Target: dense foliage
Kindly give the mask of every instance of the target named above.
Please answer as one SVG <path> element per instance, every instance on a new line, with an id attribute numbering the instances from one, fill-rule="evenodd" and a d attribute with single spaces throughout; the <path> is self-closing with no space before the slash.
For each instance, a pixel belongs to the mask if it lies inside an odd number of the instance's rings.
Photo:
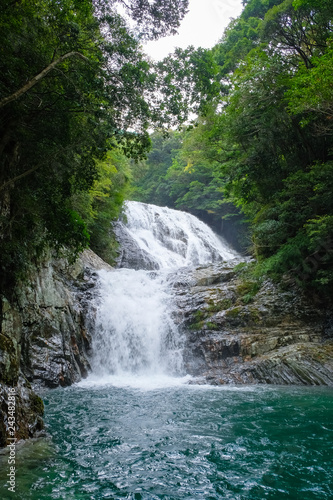
<path id="1" fill-rule="evenodd" d="M 252 0 L 247 2 L 239 21 L 240 26 L 257 26 L 251 43 L 243 43 L 250 51 L 237 59 L 232 74 L 225 75 L 230 79 L 229 95 L 223 111 L 215 114 L 221 138 L 226 141 L 227 147 L 238 149 L 231 161 L 225 157 L 224 169 L 229 178 L 227 191 L 252 221 L 254 251 L 259 261 L 262 270 L 278 277 L 288 274 L 300 282 L 328 295 L 333 289 L 333 249 L 331 244 L 333 208 L 331 195 L 333 178 L 332 174 L 333 146 L 330 107 L 332 103 L 332 89 L 333 5 L 330 1 L 303 0 L 265 1 Z M 232 29 L 220 46 L 225 45 L 232 34 Z M 220 55 L 223 51 L 219 46 L 216 52 Z"/>
<path id="2" fill-rule="evenodd" d="M 333 197 L 333 3 L 329 0 L 243 0 L 244 10 L 239 18 L 232 21 L 221 40 L 202 61 L 213 59 L 214 64 L 205 66 L 205 77 L 215 91 L 200 108 L 201 112 L 196 126 L 186 134 L 179 149 L 174 154 L 163 177 L 144 176 L 139 182 L 142 196 L 153 201 L 162 194 L 164 202 L 190 210 L 215 211 L 221 218 L 230 212 L 230 206 L 224 204 L 226 199 L 235 204 L 244 214 L 251 225 L 252 239 L 252 250 L 258 261 L 257 272 L 297 282 L 329 298 L 333 291 Z M 148 175 L 154 165 L 150 158 Z"/>
<path id="3" fill-rule="evenodd" d="M 226 180 L 219 162 L 209 155 L 202 143 L 207 124 L 200 121 L 194 129 L 178 131 L 169 131 L 168 134 L 157 132 L 151 135 L 152 148 L 146 161 L 142 162 L 140 169 L 136 169 L 130 196 L 134 199 L 145 202 L 190 212 L 208 224 L 221 234 L 241 252 L 247 252 L 249 244 L 247 225 L 235 205 L 227 201 L 223 193 Z"/>
<path id="4" fill-rule="evenodd" d="M 161 107 L 161 94 L 156 98 L 157 73 L 144 57 L 141 47 L 141 41 L 174 32 L 186 11 L 188 0 L 127 1 L 107 0 L 10 0 L 1 2 L 0 11 L 0 290 L 6 289 L 29 262 L 37 256 L 45 246 L 71 249 L 74 253 L 91 243 L 97 247 L 96 236 L 105 208 L 105 194 L 109 193 L 108 215 L 116 216 L 122 201 L 121 187 L 113 171 L 106 171 L 110 157 L 118 170 L 121 154 L 140 159 L 151 143 L 147 131 L 149 124 L 172 120 L 173 112 Z M 84 196 L 88 196 L 91 209 L 82 210 Z M 96 207 L 99 203 L 103 207 L 98 215 Z M 104 193 L 92 196 L 91 190 Z M 96 186 L 103 181 L 105 185 L 100 189 Z M 110 182 L 118 187 L 110 189 Z"/>
<path id="5" fill-rule="evenodd" d="M 177 49 L 173 55 L 154 65 L 142 53 L 141 42 L 174 32 L 186 11 L 188 0 L 60 0 L 7 0 L 0 5 L 0 250 L 1 288 L 7 287 L 28 262 L 36 256 L 46 244 L 58 248 L 68 247 L 75 253 L 89 244 L 108 260 L 113 255 L 108 238 L 109 219 L 116 217 L 128 192 L 128 181 L 134 176 L 132 196 L 145 201 L 187 210 L 218 225 L 229 220 L 240 221 L 239 210 L 251 225 L 252 251 L 258 260 L 260 272 L 281 278 L 287 276 L 326 295 L 333 292 L 332 202 L 333 164 L 333 3 L 329 0 L 243 0 L 244 9 L 239 18 L 232 21 L 218 44 L 211 50 Z M 149 129 L 153 126 L 169 128 L 188 119 L 191 111 L 199 114 L 195 125 L 185 130 L 168 133 L 156 132 L 152 135 L 153 147 L 147 161 L 130 169 L 127 156 L 141 161 L 150 147 Z"/>

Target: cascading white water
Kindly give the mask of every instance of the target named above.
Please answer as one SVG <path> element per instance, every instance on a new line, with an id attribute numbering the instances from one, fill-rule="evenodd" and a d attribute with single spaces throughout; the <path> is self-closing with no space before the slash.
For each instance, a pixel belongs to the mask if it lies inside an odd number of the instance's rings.
<path id="1" fill-rule="evenodd" d="M 99 276 L 102 297 L 97 311 L 93 366 L 94 372 L 103 375 L 110 373 L 121 375 L 133 373 L 146 375 L 164 373 L 179 375 L 182 370 L 182 361 L 181 354 L 182 340 L 178 333 L 177 328 L 171 316 L 172 306 L 172 299 L 167 288 L 167 283 L 163 276 L 143 271 L 138 271 L 127 269 L 119 269 L 112 272 L 100 271 Z"/>
<path id="2" fill-rule="evenodd" d="M 123 260 L 128 268 L 130 264 L 134 269 L 125 268 L 99 272 L 100 282 L 100 295 L 96 309 L 96 325 L 93 344 L 94 355 L 92 365 L 94 374 L 102 378 L 108 375 L 124 376 L 131 375 L 140 376 L 182 375 L 182 348 L 183 340 L 173 319 L 173 300 L 166 276 L 179 267 L 205 265 L 214 261 L 229 260 L 237 255 L 212 232 L 210 228 L 193 216 L 186 213 L 137 202 L 127 202 L 126 209 L 127 224 L 119 223 L 117 235 L 125 250 L 132 244 L 131 257 Z M 159 269 L 159 271 L 136 270 L 139 266 L 148 269 Z"/>
<path id="3" fill-rule="evenodd" d="M 118 223 L 117 234 L 124 245 L 121 267 L 128 267 L 152 269 L 174 268 L 176 267 L 205 265 L 217 260 L 229 260 L 236 257 L 236 253 L 204 223 L 191 214 L 162 207 L 132 201 L 127 203 L 125 214 L 127 220 L 126 224 Z M 134 259 L 132 255 L 128 258 L 127 253 L 134 253 Z"/>

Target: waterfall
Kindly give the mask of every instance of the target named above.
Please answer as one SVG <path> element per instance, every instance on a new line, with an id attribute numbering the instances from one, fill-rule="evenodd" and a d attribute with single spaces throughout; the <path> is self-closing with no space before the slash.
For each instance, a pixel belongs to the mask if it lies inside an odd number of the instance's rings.
<path id="1" fill-rule="evenodd" d="M 121 377 L 128 376 L 153 376 L 166 375 L 177 376 L 184 375 L 182 365 L 182 353 L 183 339 L 175 322 L 175 307 L 168 279 L 170 273 L 181 267 L 205 265 L 213 262 L 235 258 L 237 254 L 224 243 L 209 227 L 192 215 L 182 212 L 137 202 L 126 202 L 125 218 L 116 224 L 116 233 L 122 247 L 118 265 L 121 267 L 112 271 L 100 271 L 100 296 L 97 300 L 92 367 L 95 375 L 104 378 L 110 375 Z"/>
<path id="2" fill-rule="evenodd" d="M 237 257 L 237 253 L 233 250 L 204 223 L 191 214 L 162 207 L 131 201 L 126 204 L 125 216 L 126 222 L 119 221 L 116 225 L 115 230 L 118 239 L 123 246 L 119 260 L 119 267 L 125 267 L 137 269 L 157 269 L 172 268 L 184 266 L 192 266 L 207 265 L 215 261 L 228 260 Z"/>
<path id="3" fill-rule="evenodd" d="M 182 371 L 182 360 L 181 356 L 182 340 L 179 335 L 171 313 L 173 305 L 164 275 L 154 274 L 141 270 L 119 269 L 112 272 L 103 271 L 99 272 L 100 282 L 101 299 L 97 312 L 93 365 L 94 371 L 102 375 L 111 373 L 121 375 L 129 373 L 144 374 L 155 374 L 166 373 L 178 376 Z"/>

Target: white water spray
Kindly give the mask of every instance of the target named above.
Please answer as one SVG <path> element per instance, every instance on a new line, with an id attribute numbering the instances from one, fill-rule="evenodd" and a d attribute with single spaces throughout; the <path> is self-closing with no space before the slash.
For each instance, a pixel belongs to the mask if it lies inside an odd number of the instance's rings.
<path id="1" fill-rule="evenodd" d="M 174 320 L 175 307 L 168 283 L 167 275 L 178 268 L 184 266 L 206 265 L 214 261 L 229 260 L 237 255 L 229 248 L 203 223 L 193 216 L 186 213 L 136 202 L 127 202 L 126 214 L 128 223 L 120 225 L 123 236 L 120 240 L 125 238 L 127 247 L 123 250 L 128 252 L 128 245 L 133 245 L 130 261 L 134 268 L 148 262 L 148 268 L 161 269 L 157 271 L 127 269 L 117 269 L 113 271 L 100 271 L 100 296 L 98 300 L 93 348 L 94 356 L 92 362 L 93 374 L 103 382 L 110 376 L 121 378 L 146 377 L 183 376 L 182 357 L 183 339 Z"/>
<path id="2" fill-rule="evenodd" d="M 110 373 L 123 375 L 128 373 L 143 374 L 155 374 L 166 373 L 175 375 L 181 373 L 182 366 L 181 349 L 181 339 L 178 334 L 177 328 L 171 317 L 172 299 L 168 291 L 166 283 L 162 276 L 143 271 L 138 271 L 126 269 L 120 269 L 113 272 L 103 271 L 99 272 L 102 297 L 97 313 L 93 368 L 95 373 L 106 374 Z"/>
<path id="3" fill-rule="evenodd" d="M 204 223 L 191 214 L 162 207 L 132 201 L 127 203 L 125 215 L 127 220 L 126 224 L 118 223 L 117 231 L 120 241 L 124 243 L 123 248 L 123 253 L 120 264 L 121 267 L 153 269 L 178 268 L 184 266 L 192 266 L 207 265 L 213 262 L 234 259 L 238 254 L 232 249 L 228 245 L 223 239 L 219 237 Z"/>

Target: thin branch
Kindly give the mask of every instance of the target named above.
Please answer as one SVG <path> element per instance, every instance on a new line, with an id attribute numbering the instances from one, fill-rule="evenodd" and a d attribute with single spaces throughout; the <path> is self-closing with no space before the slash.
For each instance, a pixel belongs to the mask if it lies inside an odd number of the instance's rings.
<path id="1" fill-rule="evenodd" d="M 4 190 L 6 187 L 12 184 L 13 184 L 20 179 L 25 177 L 39 168 L 42 164 L 43 163 L 39 163 L 32 168 L 17 176 L 4 183 L 1 187 L 0 185 L 0 191 Z"/>
<path id="2" fill-rule="evenodd" d="M 69 58 L 75 56 L 80 58 L 86 61 L 90 61 L 80 53 L 75 51 L 72 51 L 60 57 L 47 66 L 47 67 L 29 81 L 22 87 L 17 91 L 5 98 L 0 101 L 0 109 L 9 103 L 18 99 L 19 98 L 33 87 L 42 79 L 53 69 L 60 63 Z"/>

